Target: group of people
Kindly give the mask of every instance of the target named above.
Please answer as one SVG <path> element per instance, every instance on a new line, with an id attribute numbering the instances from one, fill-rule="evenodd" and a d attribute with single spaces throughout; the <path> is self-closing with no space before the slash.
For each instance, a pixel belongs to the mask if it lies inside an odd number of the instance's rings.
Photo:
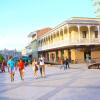
<path id="1" fill-rule="evenodd" d="M 15 62 L 13 60 L 12 56 L 10 56 L 8 62 L 7 61 L 8 70 L 9 74 L 10 73 L 11 82 L 14 81 L 15 69 L 16 71 L 18 67 L 19 71 L 20 74 L 21 80 L 24 80 L 24 76 L 25 64 L 23 60 L 22 59 L 18 59 L 20 60 L 15 64 Z M 34 77 L 37 78 L 38 76 L 37 75 L 39 68 L 40 70 L 41 77 L 43 77 L 44 79 L 45 75 L 45 69 L 44 58 L 42 56 L 38 59 L 40 60 L 34 59 L 32 61 L 32 65 L 31 65 L 34 73 Z"/>
<path id="2" fill-rule="evenodd" d="M 8 62 L 7 61 L 8 71 L 9 72 L 11 79 L 11 81 L 14 81 L 15 69 L 16 71 L 18 67 L 19 68 L 19 72 L 20 74 L 21 80 L 24 80 L 24 67 L 25 65 L 22 59 L 19 59 L 19 61 L 17 63 L 16 65 L 15 62 L 14 63 L 12 56 L 10 56 Z"/>
<path id="3" fill-rule="evenodd" d="M 41 77 L 45 78 L 45 68 L 44 57 L 41 56 L 37 61 L 37 59 L 33 59 L 32 62 L 32 66 L 34 73 L 34 77 L 37 78 L 38 77 L 37 74 L 39 69 L 40 71 Z"/>
<path id="4" fill-rule="evenodd" d="M 15 63 L 12 56 L 10 56 L 8 61 L 7 62 L 6 64 L 4 60 L 3 60 L 1 65 L 3 66 L 1 68 L 2 72 L 5 72 L 5 66 L 9 67 L 8 68 L 8 71 L 10 75 L 11 81 L 11 82 L 15 80 L 14 79 L 15 72 L 18 68 L 19 70 L 21 80 L 24 80 L 24 77 L 25 65 L 24 61 L 20 58 L 17 63 Z M 46 77 L 45 72 L 45 68 L 44 57 L 41 55 L 39 59 L 35 59 L 35 57 L 32 61 L 31 68 L 32 66 L 34 78 L 38 78 L 38 71 L 40 71 L 40 73 L 41 77 L 45 78 Z M 69 69 L 69 62 L 68 58 L 64 59 L 63 62 L 64 69 L 65 71 L 68 67 Z"/>

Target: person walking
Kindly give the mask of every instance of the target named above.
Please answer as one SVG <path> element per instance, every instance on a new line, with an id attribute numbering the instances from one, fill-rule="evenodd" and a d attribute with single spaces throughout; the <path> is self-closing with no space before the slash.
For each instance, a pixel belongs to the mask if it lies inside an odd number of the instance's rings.
<path id="1" fill-rule="evenodd" d="M 45 68 L 44 57 L 43 58 L 41 54 L 41 58 L 40 56 L 39 60 L 40 72 L 42 77 L 45 78 Z"/>
<path id="2" fill-rule="evenodd" d="M 9 67 L 10 79 L 11 77 L 11 82 L 14 81 L 15 69 L 15 63 L 12 58 L 12 56 L 10 56 L 8 62 L 7 63 L 8 69 Z"/>
<path id="3" fill-rule="evenodd" d="M 5 72 L 6 62 L 7 61 L 3 60 L 1 66 L 1 71 L 4 72 Z"/>
<path id="4" fill-rule="evenodd" d="M 32 62 L 32 67 L 34 72 L 34 76 L 37 80 L 38 67 L 38 63 L 36 59 L 33 59 Z"/>
<path id="5" fill-rule="evenodd" d="M 63 62 L 64 66 L 64 70 L 68 70 L 66 69 L 69 68 L 69 61 L 67 57 L 66 60 L 65 58 Z"/>
<path id="6" fill-rule="evenodd" d="M 18 66 L 21 79 L 22 80 L 24 80 L 24 67 L 25 65 L 22 59 L 20 59 L 17 66 Z"/>

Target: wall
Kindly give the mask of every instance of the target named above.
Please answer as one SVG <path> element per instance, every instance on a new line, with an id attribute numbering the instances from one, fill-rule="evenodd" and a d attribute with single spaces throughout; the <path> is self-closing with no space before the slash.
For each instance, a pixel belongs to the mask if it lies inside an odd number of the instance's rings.
<path id="1" fill-rule="evenodd" d="M 99 62 L 100 62 L 100 51 L 92 51 L 91 53 L 91 57 L 94 61 Z"/>

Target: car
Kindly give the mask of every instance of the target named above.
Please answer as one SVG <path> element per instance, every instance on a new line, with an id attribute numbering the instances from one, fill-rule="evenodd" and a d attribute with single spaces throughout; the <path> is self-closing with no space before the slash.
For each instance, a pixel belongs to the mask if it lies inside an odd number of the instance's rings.
<path id="1" fill-rule="evenodd" d="M 14 60 L 15 64 L 18 62 L 19 58 L 20 57 L 13 57 L 13 62 Z"/>
<path id="2" fill-rule="evenodd" d="M 32 62 L 31 58 L 27 56 L 22 56 L 21 58 L 24 62 L 28 64 Z"/>
<path id="3" fill-rule="evenodd" d="M 100 63 L 94 63 L 89 65 L 88 64 L 88 69 L 100 69 Z"/>

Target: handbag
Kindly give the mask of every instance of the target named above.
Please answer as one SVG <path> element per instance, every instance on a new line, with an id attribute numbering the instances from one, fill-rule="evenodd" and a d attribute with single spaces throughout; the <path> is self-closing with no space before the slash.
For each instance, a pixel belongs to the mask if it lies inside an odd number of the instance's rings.
<path id="1" fill-rule="evenodd" d="M 38 67 L 35 63 L 35 69 L 37 72 L 38 68 Z"/>

